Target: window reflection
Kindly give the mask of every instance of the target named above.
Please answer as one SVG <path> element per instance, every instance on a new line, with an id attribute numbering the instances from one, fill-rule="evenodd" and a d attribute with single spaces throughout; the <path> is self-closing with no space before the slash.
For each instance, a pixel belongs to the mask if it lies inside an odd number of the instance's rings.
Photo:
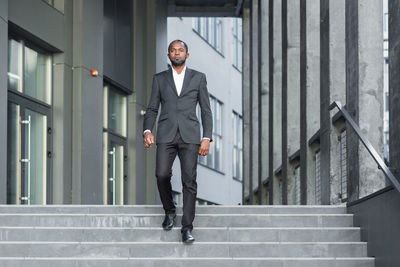
<path id="1" fill-rule="evenodd" d="M 22 92 L 22 45 L 18 42 L 14 40 L 10 39 L 8 45 L 8 52 L 9 50 L 8 57 L 8 88 L 14 90 L 21 92 Z"/>
<path id="2" fill-rule="evenodd" d="M 8 72 L 8 89 L 17 91 L 44 102 L 51 105 L 51 56 L 29 47 L 22 41 L 18 41 L 13 39 L 9 39 Z"/>
<path id="3" fill-rule="evenodd" d="M 104 113 L 105 111 L 104 118 L 104 128 L 105 128 L 115 133 L 125 137 L 126 135 L 126 123 L 127 97 L 121 93 L 120 93 L 110 85 L 106 85 L 104 88 Z"/>

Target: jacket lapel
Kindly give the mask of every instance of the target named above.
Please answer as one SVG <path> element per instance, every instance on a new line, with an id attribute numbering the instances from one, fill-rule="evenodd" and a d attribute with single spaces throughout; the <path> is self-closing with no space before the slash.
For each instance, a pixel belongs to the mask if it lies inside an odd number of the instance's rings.
<path id="1" fill-rule="evenodd" d="M 187 68 L 186 69 L 186 70 L 183 83 L 181 92 L 180 96 L 181 96 L 189 89 L 188 87 L 192 78 L 193 72 L 191 69 Z"/>
<path id="2" fill-rule="evenodd" d="M 176 96 L 178 96 L 177 94 L 177 90 L 173 79 L 172 68 L 172 66 L 166 73 L 167 78 L 166 76 L 168 82 L 169 82 L 171 88 Z"/>

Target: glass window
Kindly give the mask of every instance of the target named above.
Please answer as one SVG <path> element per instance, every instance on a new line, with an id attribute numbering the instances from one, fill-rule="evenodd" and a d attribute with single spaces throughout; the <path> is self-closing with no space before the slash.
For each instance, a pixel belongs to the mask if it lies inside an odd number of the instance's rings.
<path id="1" fill-rule="evenodd" d="M 199 32 L 199 24 L 200 18 L 194 18 L 192 22 L 193 24 L 192 26 L 195 31 Z"/>
<path id="2" fill-rule="evenodd" d="M 42 0 L 59 11 L 63 13 L 64 13 L 64 0 Z"/>
<path id="3" fill-rule="evenodd" d="M 126 137 L 126 128 L 127 120 L 126 116 L 127 112 L 127 98 L 124 94 L 120 93 L 117 89 L 107 84 L 104 88 L 104 117 L 103 115 L 104 121 L 104 128 L 108 129 L 108 130 L 120 135 Z"/>
<path id="4" fill-rule="evenodd" d="M 242 71 L 242 19 L 240 18 L 234 18 L 233 21 L 232 33 L 233 35 L 233 64 L 238 70 Z"/>
<path id="5" fill-rule="evenodd" d="M 210 147 L 208 155 L 204 157 L 200 156 L 199 159 L 199 163 L 220 171 L 222 171 L 222 103 L 212 96 L 210 96 L 210 104 L 212 113 L 213 125 L 213 131 L 212 136 L 213 142 L 210 143 Z M 199 105 L 197 107 L 197 115 L 201 123 L 201 111 Z M 202 126 L 201 131 L 202 133 Z"/>
<path id="6" fill-rule="evenodd" d="M 206 39 L 207 39 L 207 25 L 208 21 L 207 18 L 200 18 L 200 23 L 199 27 L 200 31 L 200 35 Z"/>
<path id="7" fill-rule="evenodd" d="M 216 29 L 215 27 L 216 35 L 216 42 L 215 44 L 216 50 L 222 53 L 222 20 L 218 18 L 216 21 Z"/>
<path id="8" fill-rule="evenodd" d="M 211 45 L 215 47 L 216 45 L 216 39 L 215 37 L 216 33 L 215 29 L 216 25 L 216 19 L 214 18 L 209 18 L 208 25 L 208 37 L 207 39 Z"/>
<path id="9" fill-rule="evenodd" d="M 15 90 L 34 98 L 49 104 L 51 103 L 51 56 L 29 47 L 22 41 L 17 41 L 13 39 L 9 39 L 8 71 L 8 88 L 11 90 Z"/>
<path id="10" fill-rule="evenodd" d="M 14 40 L 10 39 L 9 38 L 8 47 L 8 88 L 14 90 L 21 92 L 22 92 L 22 44 Z"/>
<path id="11" fill-rule="evenodd" d="M 28 47 L 24 47 L 24 78 L 23 82 L 24 86 L 24 93 L 35 98 L 44 101 L 42 102 L 50 103 L 50 90 L 51 81 L 50 70 L 51 66 L 50 57 L 47 55 L 42 54 Z"/>
<path id="12" fill-rule="evenodd" d="M 220 18 L 210 17 L 211 18 L 206 17 L 203 17 L 199 18 L 193 18 L 193 29 L 204 39 L 215 49 L 219 52 L 222 53 L 222 19 Z"/>
<path id="13" fill-rule="evenodd" d="M 242 180 L 243 176 L 242 175 L 242 165 L 243 167 L 242 158 L 243 150 L 242 143 L 241 138 L 242 140 L 242 117 L 236 113 L 234 111 L 232 114 L 232 122 L 233 130 L 232 128 L 233 138 L 233 156 L 232 165 L 233 177 L 239 180 Z"/>

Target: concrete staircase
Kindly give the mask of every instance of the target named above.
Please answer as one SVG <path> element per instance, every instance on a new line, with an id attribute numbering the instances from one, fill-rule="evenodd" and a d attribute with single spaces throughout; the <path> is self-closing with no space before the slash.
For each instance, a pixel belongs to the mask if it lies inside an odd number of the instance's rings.
<path id="1" fill-rule="evenodd" d="M 162 208 L 158 206 L 0 206 L 0 267 L 67 267 L 156 266 L 187 266 L 194 267 L 219 266 L 240 267 L 244 266 L 295 267 L 374 267 L 374 259 L 367 257 L 367 244 L 360 241 L 360 229 L 353 226 L 353 215 L 347 214 L 345 206 L 197 206 L 193 235 L 196 239 L 195 243 L 187 246 L 180 241 L 180 207 L 178 210 L 177 227 L 166 233 L 160 225 L 164 217 Z"/>

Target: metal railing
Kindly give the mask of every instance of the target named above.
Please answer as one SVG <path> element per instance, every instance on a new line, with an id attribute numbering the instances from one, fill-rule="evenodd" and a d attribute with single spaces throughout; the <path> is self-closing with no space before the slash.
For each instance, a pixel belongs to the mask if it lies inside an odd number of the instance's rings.
<path id="1" fill-rule="evenodd" d="M 337 107 L 346 120 L 350 125 L 353 129 L 370 154 L 378 165 L 378 168 L 382 170 L 385 175 L 391 182 L 398 192 L 400 192 L 400 183 L 390 170 L 388 166 L 386 165 L 384 161 L 370 143 L 361 131 L 361 130 L 344 107 L 342 107 L 341 103 L 337 101 L 335 101 L 329 106 L 329 110 L 333 110 L 336 106 Z"/>

